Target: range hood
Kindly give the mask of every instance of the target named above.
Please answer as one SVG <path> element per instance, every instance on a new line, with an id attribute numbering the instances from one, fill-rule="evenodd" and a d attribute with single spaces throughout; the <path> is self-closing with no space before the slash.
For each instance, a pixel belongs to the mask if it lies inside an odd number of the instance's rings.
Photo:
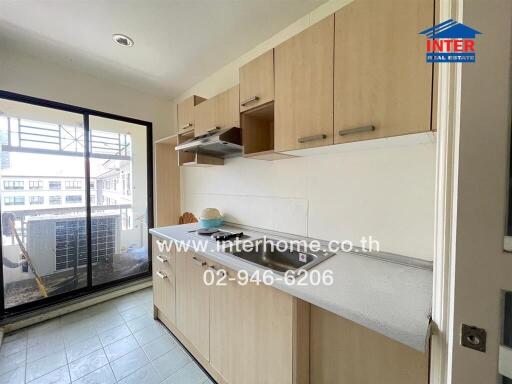
<path id="1" fill-rule="evenodd" d="M 203 135 L 193 138 L 182 143 L 175 147 L 175 150 L 180 151 L 199 153 L 203 153 L 209 155 L 222 158 L 238 156 L 242 154 L 241 128 L 235 127 L 222 129 L 218 128 Z"/>

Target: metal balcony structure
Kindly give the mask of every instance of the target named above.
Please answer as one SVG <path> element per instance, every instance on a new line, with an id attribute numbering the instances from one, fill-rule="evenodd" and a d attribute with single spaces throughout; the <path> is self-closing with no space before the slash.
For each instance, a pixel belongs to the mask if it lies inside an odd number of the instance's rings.
<path id="1" fill-rule="evenodd" d="M 83 127 L 46 123 L 11 117 L 7 119 L 7 129 L 1 132 L 2 151 L 35 153 L 84 157 L 85 135 Z M 113 133 L 96 130 L 90 130 L 90 157 L 117 160 L 131 160 L 131 138 L 129 134 Z"/>

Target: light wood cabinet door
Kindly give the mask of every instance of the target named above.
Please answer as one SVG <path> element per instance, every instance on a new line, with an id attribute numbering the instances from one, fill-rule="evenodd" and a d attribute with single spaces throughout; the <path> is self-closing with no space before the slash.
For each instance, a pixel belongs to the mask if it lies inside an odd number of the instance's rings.
<path id="1" fill-rule="evenodd" d="M 228 279 L 217 279 L 218 285 L 216 284 L 211 286 L 210 295 L 210 364 L 223 378 L 228 383 L 235 383 L 234 379 L 234 375 L 237 365 L 243 360 L 237 349 L 237 345 L 242 342 L 239 338 L 241 337 L 239 310 L 239 303 L 242 298 L 242 287 L 235 281 L 229 281 L 229 278 L 236 276 L 235 272 L 227 270 L 228 275 Z"/>
<path id="2" fill-rule="evenodd" d="M 429 131 L 431 126 L 432 64 L 425 63 L 425 39 L 417 34 L 432 25 L 434 10 L 434 0 L 356 0 L 336 12 L 335 41 L 334 120 L 335 143 L 340 143 Z"/>
<path id="3" fill-rule="evenodd" d="M 177 311 L 176 315 L 177 327 L 207 361 L 209 358 L 209 336 L 210 338 L 209 324 L 210 300 L 209 295 L 210 287 L 205 284 L 203 280 L 203 275 L 207 265 L 205 259 L 192 252 L 177 252 L 176 259 L 177 295 Z"/>
<path id="4" fill-rule="evenodd" d="M 240 127 L 239 106 L 239 87 L 238 85 L 219 94 L 214 97 L 215 101 L 214 126 L 223 129 L 225 128 Z"/>
<path id="5" fill-rule="evenodd" d="M 184 133 L 194 129 L 194 107 L 204 101 L 205 99 L 201 97 L 194 95 L 182 101 L 177 104 L 177 114 L 178 134 Z"/>
<path id="6" fill-rule="evenodd" d="M 274 54 L 272 49 L 246 64 L 239 69 L 240 89 L 240 112 L 245 111 L 274 100 Z"/>
<path id="7" fill-rule="evenodd" d="M 210 317 L 210 363 L 228 383 L 261 384 L 281 383 L 286 384 L 299 384 L 308 382 L 309 372 L 302 371 L 296 365 L 309 366 L 308 360 L 309 337 L 305 327 L 298 332 L 297 324 L 309 321 L 309 304 L 304 303 L 299 309 L 297 299 L 269 286 L 252 284 L 243 285 L 228 279 L 236 278 L 236 274 L 228 269 L 229 278 L 223 280 L 225 284 L 211 286 Z M 304 351 L 305 346 L 305 361 L 294 360 L 298 354 Z M 294 353 L 294 348 L 301 348 L 299 353 Z M 296 338 L 298 334 L 307 338 Z"/>
<path id="8" fill-rule="evenodd" d="M 334 35 L 334 15 L 331 15 L 276 47 L 274 51 L 275 59 L 275 151 L 284 151 L 328 145 L 333 143 L 333 75 Z"/>
<path id="9" fill-rule="evenodd" d="M 153 241 L 152 266 L 153 276 L 153 286 L 154 304 L 158 311 L 158 316 L 163 316 L 172 323 L 176 323 L 176 296 L 175 265 L 176 259 L 175 252 L 173 248 L 167 251 L 165 248 L 165 241 L 162 249 L 158 243 L 162 244 L 162 239 L 154 238 Z"/>
<path id="10" fill-rule="evenodd" d="M 216 127 L 215 122 L 215 112 L 216 102 L 215 97 L 210 99 L 209 99 L 194 107 L 194 123 L 195 121 L 194 135 L 197 137 L 205 134 Z"/>

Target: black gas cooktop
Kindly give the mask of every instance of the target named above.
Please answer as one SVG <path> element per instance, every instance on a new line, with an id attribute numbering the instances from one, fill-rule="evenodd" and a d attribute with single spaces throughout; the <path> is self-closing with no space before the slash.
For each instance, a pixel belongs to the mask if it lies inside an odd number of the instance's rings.
<path id="1" fill-rule="evenodd" d="M 191 232 L 193 232 L 204 237 L 209 237 L 219 242 L 244 238 L 245 236 L 242 231 L 231 231 L 221 230 L 217 228 L 202 228 Z"/>

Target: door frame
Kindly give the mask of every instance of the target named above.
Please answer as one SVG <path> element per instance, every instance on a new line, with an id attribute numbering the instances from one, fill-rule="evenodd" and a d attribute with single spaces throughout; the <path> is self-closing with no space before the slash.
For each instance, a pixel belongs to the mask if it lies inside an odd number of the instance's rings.
<path id="1" fill-rule="evenodd" d="M 434 242 L 432 328 L 432 334 L 430 352 L 430 370 L 429 374 L 431 384 L 447 384 L 450 376 L 451 365 L 453 310 L 453 281 L 455 254 L 455 234 L 456 228 L 455 217 L 457 201 L 456 181 L 457 173 L 457 139 L 460 126 L 461 76 L 462 64 L 434 64 L 435 77 L 437 92 L 436 98 L 437 102 L 433 109 L 438 112 L 433 118 L 437 127 L 436 158 L 435 217 Z M 460 21 L 462 13 L 462 0 L 444 0 L 436 2 L 437 15 L 435 23 L 452 18 Z"/>
<path id="2" fill-rule="evenodd" d="M 433 295 L 430 382 L 436 384 L 498 382 L 498 349 L 501 338 L 502 290 L 512 290 L 512 280 L 505 274 L 512 269 L 512 255 L 503 252 L 503 237 L 505 233 L 510 153 L 510 20 L 504 0 L 496 0 L 486 3 L 470 0 L 444 0 L 440 2 L 439 17 L 440 21 L 452 18 L 461 22 L 465 16 L 469 23 L 484 33 L 479 39 L 477 64 L 438 64 L 437 114 L 436 205 Z M 486 353 L 474 351 L 460 346 L 460 326 L 464 323 L 486 328 L 488 336 Z M 471 219 L 468 213 L 472 210 L 482 212 L 481 206 L 485 206 L 487 214 Z M 484 268 L 481 291 L 475 282 L 476 272 Z M 481 190 L 468 192 L 468 184 L 482 183 Z M 498 263 L 502 266 L 500 271 L 497 267 Z M 487 212 L 492 212 L 492 219 Z"/>
<path id="3" fill-rule="evenodd" d="M 69 301 L 104 290 L 138 280 L 149 278 L 152 274 L 152 258 L 151 235 L 148 235 L 148 271 L 97 285 L 92 285 L 92 259 L 90 250 L 91 234 L 90 182 L 89 175 L 89 154 L 88 137 L 86 133 L 84 155 L 86 184 L 85 188 L 86 196 L 86 214 L 88 250 L 87 286 L 71 291 L 6 309 L 4 307 L 4 289 L 2 268 L 0 272 L 0 323 L 5 323 L 11 318 L 30 312 L 42 309 L 52 305 Z M 16 93 L 0 89 L 0 99 L 4 99 L 79 114 L 83 116 L 85 132 L 89 132 L 89 116 L 95 116 L 140 125 L 146 127 L 147 176 L 147 224 L 149 229 L 154 226 L 153 196 L 153 146 L 152 123 L 147 121 L 77 106 Z M 0 260 L 2 260 L 2 249 L 0 245 Z"/>

